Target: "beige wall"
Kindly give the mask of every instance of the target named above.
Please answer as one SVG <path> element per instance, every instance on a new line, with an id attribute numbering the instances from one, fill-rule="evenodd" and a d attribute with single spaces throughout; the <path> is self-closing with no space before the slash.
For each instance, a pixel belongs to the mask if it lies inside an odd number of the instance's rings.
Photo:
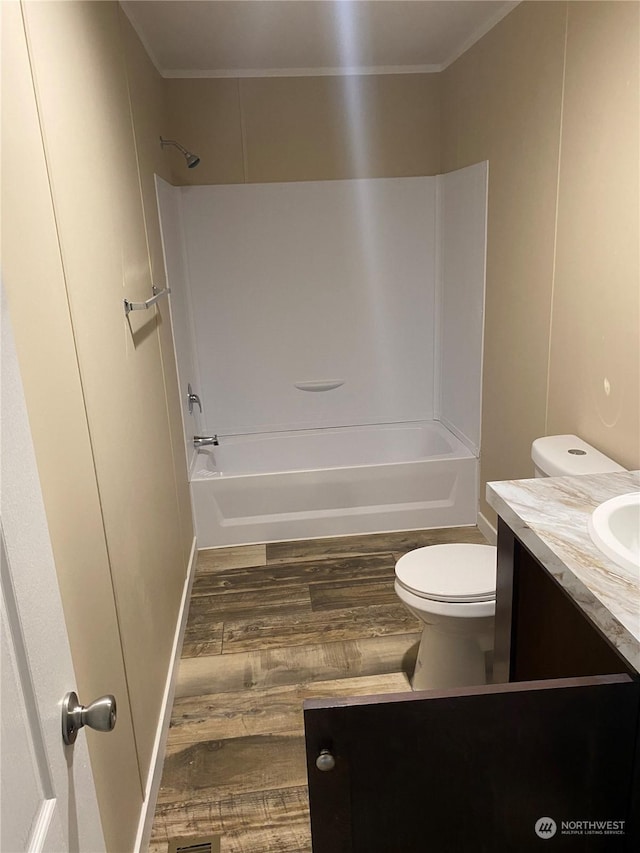
<path id="1" fill-rule="evenodd" d="M 440 162 L 438 74 L 417 75 L 223 79 L 167 79 L 168 117 L 171 137 L 202 157 L 198 168 L 187 171 L 182 156 L 174 149 L 167 152 L 174 167 L 174 184 L 195 184 L 321 180 L 363 177 L 394 177 L 437 174 Z"/>
<path id="2" fill-rule="evenodd" d="M 24 3 L 28 59 L 17 4 L 5 4 L 14 26 L 8 37 L 12 47 L 22 39 L 23 53 L 2 51 L 12 90 L 3 101 L 3 270 L 18 347 L 30 417 L 81 700 L 86 703 L 105 691 L 117 694 L 119 722 L 110 736 L 87 733 L 108 850 L 132 850 L 160 713 L 192 534 L 183 440 L 167 302 L 150 311 L 123 315 L 123 297 L 140 302 L 150 296 L 152 279 L 162 285 L 163 268 L 151 171 L 163 169 L 157 137 L 162 130 L 163 87 L 115 2 Z M 29 170 L 15 168 L 27 158 Z"/>
<path id="3" fill-rule="evenodd" d="M 442 74 L 442 169 L 447 172 L 487 158 L 489 164 L 488 236 L 481 460 L 481 511 L 490 518 L 494 517 L 484 500 L 484 485 L 487 481 L 531 476 L 530 446 L 533 439 L 545 434 L 548 348 L 552 290 L 557 179 L 566 6 L 562 3 L 528 3 L 524 2 Z"/>
<path id="4" fill-rule="evenodd" d="M 485 158 L 489 160 L 489 197 L 486 322 L 482 426 L 481 493 L 487 481 L 531 476 L 530 445 L 535 436 L 573 431 L 629 467 L 640 467 L 638 410 L 640 395 L 638 377 L 640 320 L 638 307 L 638 3 L 524 2 L 442 74 L 442 171 L 455 169 Z M 482 498 L 480 510 L 493 520 L 494 514 Z M 603 390 L 605 375 L 612 386 L 608 398 Z"/>
<path id="5" fill-rule="evenodd" d="M 109 850 L 130 850 L 143 797 L 108 554 L 84 400 L 40 128 L 19 3 L 2 4 L 2 79 L 12 81 L 2 92 L 2 275 L 12 319 L 35 449 L 77 682 L 67 687 L 77 691 L 83 704 L 109 692 L 118 697 L 118 720 L 116 728 L 108 737 L 86 729 L 98 799 Z M 16 163 L 28 163 L 28 168 L 16 168 Z"/>
<path id="6" fill-rule="evenodd" d="M 565 87 L 560 163 L 556 265 L 554 283 L 549 376 L 547 432 L 575 432 L 628 468 L 640 468 L 640 173 L 640 4 L 625 2 L 569 3 Z"/>
<path id="7" fill-rule="evenodd" d="M 128 19 L 119 6 L 120 23 L 126 66 L 145 225 L 152 282 L 159 287 L 166 287 L 166 280 L 154 175 L 158 175 L 171 182 L 171 168 L 165 151 L 160 148 L 159 137 L 166 135 L 166 97 L 165 82 L 155 69 Z M 158 332 L 170 437 L 181 546 L 186 565 L 192 545 L 193 531 L 189 486 L 185 473 L 185 458 L 182 420 L 179 400 L 181 394 L 186 397 L 187 389 L 178 389 L 178 385 L 173 338 L 168 312 L 164 310 L 159 313 Z"/>

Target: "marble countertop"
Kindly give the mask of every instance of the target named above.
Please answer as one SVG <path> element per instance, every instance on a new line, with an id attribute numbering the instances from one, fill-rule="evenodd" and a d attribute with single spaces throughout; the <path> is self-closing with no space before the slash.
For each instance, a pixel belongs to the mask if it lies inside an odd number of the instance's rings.
<path id="1" fill-rule="evenodd" d="M 518 537 L 631 665 L 640 673 L 640 574 L 621 568 L 598 550 L 591 540 L 587 525 L 589 516 L 598 505 L 612 497 L 640 490 L 640 471 L 632 472 L 506 481 L 487 483 L 487 500 Z"/>

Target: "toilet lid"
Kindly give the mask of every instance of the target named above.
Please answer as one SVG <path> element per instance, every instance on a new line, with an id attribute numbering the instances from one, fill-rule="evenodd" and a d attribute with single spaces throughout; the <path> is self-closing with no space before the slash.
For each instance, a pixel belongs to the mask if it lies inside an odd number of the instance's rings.
<path id="1" fill-rule="evenodd" d="M 497 550 L 494 546 L 473 544 L 443 544 L 419 548 L 405 554 L 396 564 L 396 577 L 404 587 L 418 596 L 440 601 L 471 602 L 495 599 L 497 562 Z"/>

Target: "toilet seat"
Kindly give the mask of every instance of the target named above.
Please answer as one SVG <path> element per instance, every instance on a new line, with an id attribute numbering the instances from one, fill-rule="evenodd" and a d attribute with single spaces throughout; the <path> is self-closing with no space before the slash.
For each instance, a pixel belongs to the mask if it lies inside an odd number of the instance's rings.
<path id="1" fill-rule="evenodd" d="M 494 601 L 496 592 L 497 548 L 493 546 L 475 544 L 458 543 L 427 546 L 410 551 L 397 561 L 395 570 L 397 583 L 411 594 L 430 601 L 460 604 L 469 604 Z"/>

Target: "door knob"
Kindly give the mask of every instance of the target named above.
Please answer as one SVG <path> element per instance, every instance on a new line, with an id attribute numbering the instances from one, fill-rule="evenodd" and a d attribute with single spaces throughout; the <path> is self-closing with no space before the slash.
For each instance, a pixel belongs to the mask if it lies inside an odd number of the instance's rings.
<path id="1" fill-rule="evenodd" d="M 336 763 L 334 757 L 328 749 L 323 748 L 316 759 L 316 767 L 321 771 L 329 771 L 334 769 Z"/>
<path id="2" fill-rule="evenodd" d="M 81 705 L 75 692 L 68 692 L 64 698 L 62 706 L 62 736 L 65 744 L 74 744 L 79 729 L 86 725 L 95 730 L 107 732 L 111 731 L 116 723 L 116 701 L 114 695 L 106 695 L 99 698 L 86 707 Z"/>

